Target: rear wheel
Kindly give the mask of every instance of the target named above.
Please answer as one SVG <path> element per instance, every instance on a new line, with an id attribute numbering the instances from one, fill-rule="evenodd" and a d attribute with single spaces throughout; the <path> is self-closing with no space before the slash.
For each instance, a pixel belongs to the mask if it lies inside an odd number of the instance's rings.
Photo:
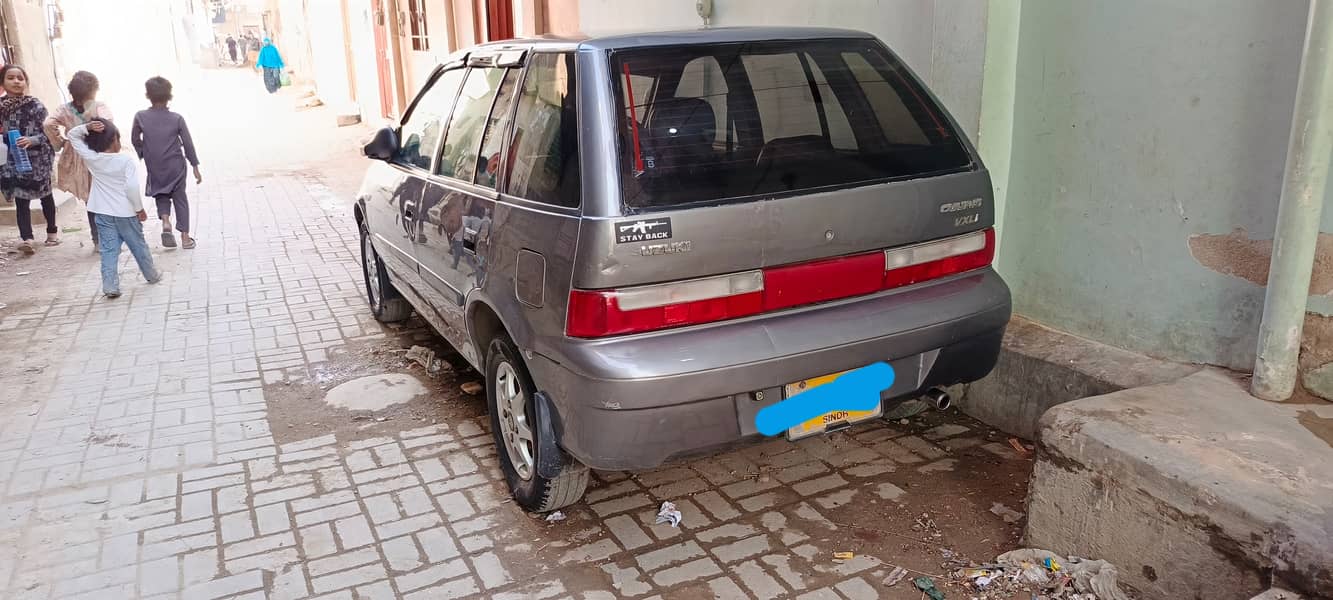
<path id="1" fill-rule="evenodd" d="M 538 471 L 540 448 L 551 448 L 553 452 L 561 452 L 552 440 L 543 439 L 546 429 L 536 424 L 534 400 L 535 387 L 512 340 L 502 334 L 492 341 L 488 347 L 486 365 L 486 390 L 493 434 L 496 442 L 502 470 L 512 494 L 519 505 L 532 512 L 551 511 L 577 502 L 583 495 L 588 483 L 590 470 L 570 457 L 558 462 L 564 465 L 552 478 L 543 477 Z"/>
<path id="2" fill-rule="evenodd" d="M 382 260 L 373 246 L 365 221 L 360 224 L 360 231 L 363 273 L 366 286 L 367 298 L 374 316 L 378 321 L 386 323 L 403 321 L 410 317 L 412 308 L 390 281 Z"/>

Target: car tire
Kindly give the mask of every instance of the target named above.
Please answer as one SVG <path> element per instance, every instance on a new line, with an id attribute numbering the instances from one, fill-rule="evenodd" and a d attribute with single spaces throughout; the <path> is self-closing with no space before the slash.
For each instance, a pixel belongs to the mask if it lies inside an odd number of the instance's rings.
<path id="1" fill-rule="evenodd" d="M 590 469 L 565 454 L 559 462 L 562 466 L 553 478 L 543 477 L 539 472 L 537 450 L 544 447 L 563 453 L 551 440 L 538 439 L 551 429 L 538 426 L 535 421 L 536 409 L 534 403 L 536 388 L 513 341 L 502 333 L 489 343 L 486 361 L 486 393 L 493 434 L 501 467 L 512 496 L 519 505 L 531 512 L 547 512 L 575 503 L 581 499 L 588 485 Z M 522 440 L 524 429 L 529 440 Z"/>
<path id="2" fill-rule="evenodd" d="M 412 307 L 391 282 L 382 259 L 373 246 L 367 226 L 364 221 L 360 225 L 360 234 L 363 276 L 365 281 L 367 298 L 373 315 L 379 322 L 388 323 L 404 321 L 411 316 Z"/>

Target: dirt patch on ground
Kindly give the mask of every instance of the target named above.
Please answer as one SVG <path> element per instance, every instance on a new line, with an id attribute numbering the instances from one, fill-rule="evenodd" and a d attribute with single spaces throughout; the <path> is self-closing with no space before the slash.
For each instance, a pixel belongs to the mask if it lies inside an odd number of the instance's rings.
<path id="1" fill-rule="evenodd" d="M 353 440 L 394 434 L 405 429 L 440 423 L 448 423 L 485 414 L 484 394 L 470 395 L 459 390 L 463 383 L 481 382 L 481 376 L 467 365 L 463 358 L 422 322 L 414 318 L 401 327 L 389 327 L 390 335 L 378 340 L 355 343 L 329 350 L 327 360 L 294 373 L 289 369 L 284 380 L 266 383 L 265 390 L 270 426 L 276 441 L 281 444 L 336 433 L 340 440 Z M 340 385 L 359 378 L 389 373 L 401 373 L 414 376 L 427 391 L 404 403 L 392 404 L 374 411 L 351 411 L 331 406 L 324 400 L 329 391 Z M 430 374 L 418 363 L 407 358 L 408 350 L 418 345 L 432 349 L 448 366 L 437 374 Z"/>

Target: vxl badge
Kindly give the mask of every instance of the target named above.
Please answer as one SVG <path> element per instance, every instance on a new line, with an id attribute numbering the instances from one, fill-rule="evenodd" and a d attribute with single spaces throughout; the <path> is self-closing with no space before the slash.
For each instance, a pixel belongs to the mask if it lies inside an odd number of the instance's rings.
<path id="1" fill-rule="evenodd" d="M 630 243 L 637 243 L 649 241 L 666 240 L 672 238 L 672 223 L 669 217 L 619 222 L 615 223 L 617 244 Z"/>

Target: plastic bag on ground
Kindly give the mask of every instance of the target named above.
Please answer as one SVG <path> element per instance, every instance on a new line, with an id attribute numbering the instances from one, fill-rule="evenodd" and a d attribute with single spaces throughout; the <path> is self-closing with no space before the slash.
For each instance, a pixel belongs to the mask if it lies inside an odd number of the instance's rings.
<path id="1" fill-rule="evenodd" d="M 1128 600 L 1127 596 L 1120 590 L 1117 579 L 1118 573 L 1115 566 L 1104 560 L 1080 560 L 1065 563 L 1064 568 L 1065 572 L 1074 579 L 1076 590 L 1094 593 L 1099 600 Z"/>
<path id="2" fill-rule="evenodd" d="M 660 524 L 665 523 L 677 528 L 682 519 L 682 515 L 680 511 L 676 509 L 676 505 L 669 501 L 664 501 L 661 506 L 655 522 L 655 524 Z"/>

